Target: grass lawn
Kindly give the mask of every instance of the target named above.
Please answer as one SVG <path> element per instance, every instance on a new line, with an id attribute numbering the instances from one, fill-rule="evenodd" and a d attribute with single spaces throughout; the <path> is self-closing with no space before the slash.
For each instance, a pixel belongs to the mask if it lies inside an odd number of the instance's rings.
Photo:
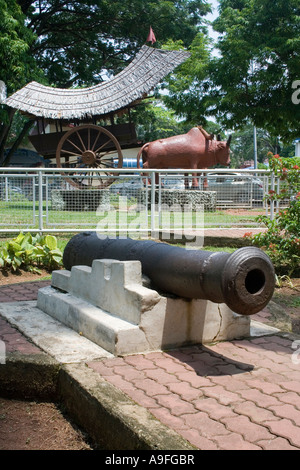
<path id="1" fill-rule="evenodd" d="M 105 230 L 109 227 L 114 230 L 118 227 L 127 227 L 134 228 L 138 227 L 145 228 L 150 225 L 151 213 L 148 211 L 137 212 L 137 206 L 133 204 L 126 210 L 117 210 L 111 204 L 111 210 L 106 212 L 90 211 L 75 211 L 55 210 L 51 209 L 51 205 L 47 206 L 44 200 L 42 214 L 43 228 L 52 230 L 71 229 L 93 229 L 97 228 Z M 236 210 L 217 210 L 213 212 L 207 211 L 203 213 L 191 212 L 186 211 L 183 216 L 180 212 L 171 212 L 162 211 L 160 219 L 157 211 L 155 214 L 155 222 L 157 229 L 160 223 L 160 228 L 173 227 L 200 228 L 204 225 L 207 228 L 232 226 L 249 227 L 257 225 L 256 218 L 258 214 L 258 210 Z M 8 202 L 0 201 L 0 229 L 10 229 L 17 228 L 31 230 L 38 230 L 39 226 L 39 217 L 38 202 L 33 203 L 30 201 L 19 201 L 17 200 Z M 261 214 L 265 213 L 262 209 Z"/>

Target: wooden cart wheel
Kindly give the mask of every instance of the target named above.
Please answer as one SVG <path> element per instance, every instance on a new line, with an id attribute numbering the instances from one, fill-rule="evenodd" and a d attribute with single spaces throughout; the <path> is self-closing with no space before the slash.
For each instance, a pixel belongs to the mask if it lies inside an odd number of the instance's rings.
<path id="1" fill-rule="evenodd" d="M 58 168 L 82 168 L 83 171 L 74 173 L 71 178 L 69 172 L 67 180 L 70 184 L 80 189 L 94 188 L 99 189 L 107 187 L 114 181 L 117 174 L 109 171 L 112 168 L 122 168 L 123 160 L 122 151 L 119 143 L 113 134 L 104 128 L 96 125 L 89 124 L 77 126 L 64 134 L 59 143 L 56 152 L 56 163 Z M 94 168 L 96 172 L 85 172 L 86 168 Z"/>

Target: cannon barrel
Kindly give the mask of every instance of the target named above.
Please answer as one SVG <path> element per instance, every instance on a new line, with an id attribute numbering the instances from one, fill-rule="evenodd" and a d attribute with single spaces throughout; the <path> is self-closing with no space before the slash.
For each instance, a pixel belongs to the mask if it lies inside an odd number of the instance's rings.
<path id="1" fill-rule="evenodd" d="M 150 240 L 134 240 L 129 238 L 103 239 L 99 238 L 96 232 L 83 232 L 73 237 L 66 245 L 63 256 L 63 262 L 66 269 L 71 270 L 72 266 L 81 265 L 91 266 L 94 259 L 111 259 L 123 261 L 130 260 L 140 260 L 142 268 L 142 273 L 150 279 L 153 287 L 161 292 L 173 294 L 188 299 L 205 299 L 217 303 L 225 303 L 233 312 L 244 315 L 251 315 L 261 310 L 267 305 L 273 294 L 275 285 L 275 275 L 273 266 L 268 256 L 260 248 L 250 247 L 239 248 L 231 254 L 224 252 L 211 252 L 203 250 L 190 250 L 165 243 L 157 242 Z"/>

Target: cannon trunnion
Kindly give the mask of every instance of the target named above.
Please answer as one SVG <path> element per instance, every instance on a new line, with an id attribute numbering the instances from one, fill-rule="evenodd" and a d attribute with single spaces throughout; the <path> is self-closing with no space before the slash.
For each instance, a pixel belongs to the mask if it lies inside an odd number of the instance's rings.
<path id="1" fill-rule="evenodd" d="M 71 270 L 72 266 L 84 265 L 91 266 L 94 259 L 111 259 L 123 261 L 137 260 L 141 262 L 142 273 L 149 278 L 154 289 L 188 299 L 205 299 L 217 303 L 224 303 L 234 312 L 243 315 L 251 315 L 260 311 L 267 305 L 273 295 L 275 284 L 275 275 L 273 266 L 268 256 L 260 249 L 253 247 L 242 247 L 231 254 L 224 252 L 212 252 L 201 250 L 190 250 L 150 240 L 136 240 L 119 238 L 115 239 L 108 238 L 102 239 L 94 232 L 83 232 L 73 237 L 68 243 L 64 251 L 63 260 L 66 269 Z"/>

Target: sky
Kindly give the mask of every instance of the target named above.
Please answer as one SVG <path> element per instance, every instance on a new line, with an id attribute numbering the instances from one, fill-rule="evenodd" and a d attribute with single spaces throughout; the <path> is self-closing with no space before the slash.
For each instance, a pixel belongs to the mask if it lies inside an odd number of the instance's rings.
<path id="1" fill-rule="evenodd" d="M 213 12 L 209 15 L 215 18 L 218 14 L 217 9 L 219 5 L 219 1 L 217 0 L 209 0 L 209 2 L 212 6 Z"/>
<path id="2" fill-rule="evenodd" d="M 219 3 L 217 0 L 209 0 L 209 4 L 210 2 L 212 6 L 212 13 L 207 15 L 206 17 L 209 21 L 213 21 L 218 15 L 218 10 L 217 10 Z M 214 31 L 213 31 L 212 27 L 209 27 L 209 33 L 211 37 L 215 40 L 217 39 L 218 33 Z"/>

